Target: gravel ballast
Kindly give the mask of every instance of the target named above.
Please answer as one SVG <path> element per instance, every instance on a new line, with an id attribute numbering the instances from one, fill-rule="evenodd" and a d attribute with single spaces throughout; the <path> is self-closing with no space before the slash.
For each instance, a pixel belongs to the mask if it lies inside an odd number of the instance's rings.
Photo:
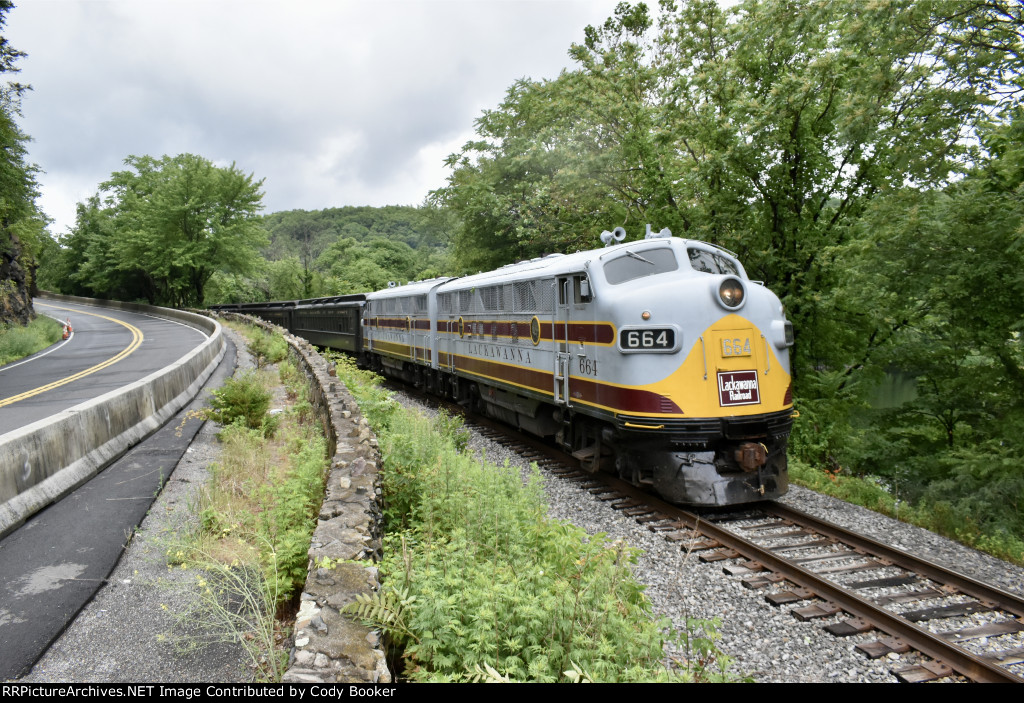
<path id="1" fill-rule="evenodd" d="M 871 633 L 839 639 L 823 631 L 822 626 L 839 620 L 839 616 L 803 623 L 790 615 L 791 606 L 773 607 L 764 600 L 765 591 L 743 588 L 740 577 L 725 575 L 721 563 L 707 564 L 600 501 L 570 482 L 548 476 L 545 482 L 551 517 L 566 520 L 592 533 L 604 532 L 643 551 L 635 570 L 638 580 L 645 584 L 656 614 L 670 618 L 678 628 L 689 618 L 718 619 L 719 648 L 732 659 L 731 673 L 760 682 L 896 682 L 891 672 L 918 662 L 921 657 L 913 653 L 871 660 L 853 649 L 856 643 L 877 638 Z M 107 586 L 51 649 L 26 681 L 209 680 L 243 680 L 249 676 L 240 651 L 218 650 L 215 656 L 189 655 L 186 659 L 155 639 L 168 628 L 162 605 L 170 595 L 188 590 L 162 587 L 170 576 L 149 537 L 190 519 L 179 512 L 194 502 L 193 491 L 203 479 L 203 460 L 209 461 L 213 428 L 206 428 L 200 437 L 210 443 L 197 445 L 172 479 Z M 1024 570 L 933 534 L 821 494 L 794 486 L 782 502 L 890 545 L 901 548 L 1007 590 L 1024 595 Z M 469 446 L 498 464 L 506 460 L 525 468 L 528 463 L 506 448 L 473 432 Z M 433 411 L 400 392 L 395 397 L 405 405 Z"/>
<path id="2" fill-rule="evenodd" d="M 645 584 L 656 615 L 670 618 L 677 629 L 689 618 L 718 620 L 719 648 L 732 660 L 731 673 L 760 682 L 897 682 L 891 671 L 918 664 L 923 658 L 914 652 L 872 660 L 854 649 L 857 643 L 878 639 L 878 632 L 838 639 L 821 628 L 845 618 L 842 614 L 810 622 L 800 622 L 789 611 L 806 603 L 774 608 L 764 600 L 766 591 L 744 588 L 740 577 L 724 574 L 723 563 L 701 563 L 696 556 L 622 514 L 571 482 L 547 475 L 545 483 L 552 518 L 566 520 L 593 534 L 605 532 L 611 540 L 620 539 L 643 552 L 635 569 L 638 580 Z M 927 531 L 828 496 L 794 486 L 781 502 L 892 546 L 909 551 L 979 580 L 1024 595 L 1024 569 L 981 553 Z M 497 464 L 507 461 L 525 468 L 529 464 L 509 449 L 474 432 L 468 446 Z M 405 404 L 434 412 L 418 401 L 400 392 L 396 397 Z"/>

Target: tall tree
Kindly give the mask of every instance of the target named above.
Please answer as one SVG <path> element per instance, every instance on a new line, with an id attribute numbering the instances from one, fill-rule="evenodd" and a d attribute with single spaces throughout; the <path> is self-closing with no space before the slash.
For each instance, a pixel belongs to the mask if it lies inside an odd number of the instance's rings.
<path id="1" fill-rule="evenodd" d="M 45 218 L 38 210 L 35 203 L 37 192 L 35 177 L 36 167 L 26 162 L 26 143 L 29 139 L 18 127 L 16 120 L 20 113 L 20 101 L 28 86 L 7 80 L 0 83 L 0 323 L 20 322 L 24 325 L 34 313 L 31 302 L 34 272 L 38 265 L 38 254 L 46 243 Z M 0 36 L 0 75 L 19 72 L 16 62 L 26 55 L 11 46 L 5 37 Z M 0 0 L 0 31 L 5 26 L 7 13 L 14 7 L 10 0 Z"/>
<path id="2" fill-rule="evenodd" d="M 235 167 L 218 167 L 201 157 L 186 153 L 172 157 L 129 156 L 125 162 L 129 169 L 117 172 L 101 185 L 102 209 L 96 200 L 80 208 L 79 221 L 71 239 L 84 238 L 92 242 L 85 245 L 84 273 L 88 276 L 88 283 L 98 294 L 111 295 L 117 291 L 116 282 L 128 278 L 135 282 L 137 294 L 151 302 L 179 306 L 202 306 L 208 281 L 217 272 L 246 274 L 256 267 L 259 249 L 267 240 L 256 216 L 262 207 L 261 181 Z"/>
<path id="3" fill-rule="evenodd" d="M 830 341 L 834 320 L 822 312 L 819 293 L 837 285 L 829 248 L 843 244 L 873 197 L 908 186 L 940 188 L 977 159 L 977 129 L 1001 114 L 1021 94 L 1021 5 L 1003 0 L 894 0 L 870 4 L 855 0 L 749 0 L 727 8 L 712 0 L 662 1 L 656 28 L 644 5 L 621 4 L 603 26 L 587 28 L 584 41 L 570 50 L 578 68 L 550 81 L 517 81 L 500 107 L 477 120 L 479 138 L 448 159 L 454 172 L 435 198 L 460 212 L 465 222 L 455 250 L 464 265 L 502 263 L 512 257 L 591 246 L 596 232 L 611 225 L 648 221 L 687 236 L 710 240 L 738 252 L 750 273 L 779 291 L 801 336 L 795 359 L 799 374 L 846 363 Z"/>
<path id="4" fill-rule="evenodd" d="M 836 0 L 796 3 L 779 0 L 750 0 L 727 11 L 708 1 L 688 3 L 679 11 L 670 3 L 663 4 L 659 59 L 666 81 L 666 109 L 676 138 L 709 194 L 703 217 L 721 243 L 742 253 L 747 268 L 779 290 L 804 338 L 797 359 L 804 370 L 836 361 L 813 293 L 834 284 L 826 251 L 843 242 L 873 196 L 912 185 L 919 188 L 944 186 L 952 172 L 967 168 L 978 155 L 972 147 L 979 126 L 987 123 L 1003 99 L 1019 92 L 1021 38 L 1007 19 L 1015 16 L 1019 31 L 1020 6 L 1006 2 L 897 1 L 878 3 Z M 721 211 L 733 213 L 719 229 Z"/>

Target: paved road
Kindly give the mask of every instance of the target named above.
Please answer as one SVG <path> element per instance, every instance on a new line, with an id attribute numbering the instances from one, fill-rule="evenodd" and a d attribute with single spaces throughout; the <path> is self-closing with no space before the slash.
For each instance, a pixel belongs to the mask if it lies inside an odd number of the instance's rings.
<path id="1" fill-rule="evenodd" d="M 219 387 L 234 369 L 235 349 L 229 341 L 225 356 L 199 396 L 160 429 L 79 489 L 30 518 L 25 524 L 0 541 L 0 682 L 23 676 L 105 582 L 123 552 L 126 541 L 145 516 L 165 482 L 203 423 L 193 417 L 185 421 L 188 413 L 203 405 L 209 389 Z M 121 632 L 124 647 L 130 647 L 137 623 L 124 622 Z M 132 681 L 137 676 L 125 669 L 117 680 Z"/>
<path id="2" fill-rule="evenodd" d="M 0 367 L 0 435 L 47 417 L 140 379 L 178 360 L 204 341 L 203 332 L 171 320 L 113 309 L 37 299 L 34 304 L 38 313 L 70 320 L 74 331 L 71 338 L 27 359 Z"/>

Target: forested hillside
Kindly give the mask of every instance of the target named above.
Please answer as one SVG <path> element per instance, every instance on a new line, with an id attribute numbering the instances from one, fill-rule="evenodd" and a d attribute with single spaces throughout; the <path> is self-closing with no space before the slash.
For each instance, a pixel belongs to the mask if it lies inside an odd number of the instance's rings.
<path id="1" fill-rule="evenodd" d="M 51 241 L 45 233 L 45 217 L 39 212 L 35 202 L 37 192 L 34 166 L 26 162 L 26 143 L 29 139 L 17 125 L 21 100 L 28 86 L 9 80 L 1 80 L 0 85 L 0 330 L 11 324 L 25 325 L 34 315 L 31 300 L 35 274 L 42 249 Z M 25 55 L 12 46 L 0 35 L 0 75 L 18 73 L 17 61 Z M 7 15 L 14 5 L 8 0 L 0 0 L 0 31 L 5 27 Z"/>
<path id="2" fill-rule="evenodd" d="M 449 273 L 453 265 L 448 254 L 448 245 L 455 227 L 454 217 L 436 208 L 403 206 L 361 207 L 350 206 L 316 211 L 299 210 L 269 214 L 261 219 L 270 244 L 262 249 L 263 262 L 254 276 L 223 274 L 215 277 L 208 303 L 257 301 L 304 298 L 379 290 L 392 282 L 405 282 Z"/>
<path id="3" fill-rule="evenodd" d="M 1022 46 L 1022 5 L 1004 0 L 815 0 L 748 0 L 725 8 L 712 0 L 661 3 L 660 13 L 622 3 L 603 26 L 586 28 L 584 41 L 570 48 L 576 67 L 550 80 L 520 80 L 509 88 L 504 103 L 478 118 L 477 139 L 449 158 L 453 175 L 432 197 L 464 222 L 453 244 L 460 265 L 489 267 L 541 253 L 593 248 L 601 231 L 621 225 L 637 237 L 646 223 L 737 251 L 749 273 L 780 294 L 796 329 L 794 370 L 799 417 L 792 446 L 794 463 L 828 471 L 834 481 L 853 474 L 884 484 L 894 511 L 897 499 L 945 530 L 1024 559 L 1024 476 L 1019 467 L 1024 427 L 1024 350 L 1020 341 L 1024 314 Z"/>

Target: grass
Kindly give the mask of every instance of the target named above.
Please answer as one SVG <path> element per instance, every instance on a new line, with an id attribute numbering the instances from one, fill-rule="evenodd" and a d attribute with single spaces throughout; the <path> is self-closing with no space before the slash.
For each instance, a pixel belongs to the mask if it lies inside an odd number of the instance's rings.
<path id="1" fill-rule="evenodd" d="M 799 460 L 791 460 L 789 469 L 792 482 L 812 490 L 832 496 L 936 533 L 1014 564 L 1024 566 L 1024 541 L 1007 531 L 993 532 L 984 530 L 973 520 L 948 502 L 941 501 L 933 505 L 918 506 L 901 503 L 879 484 L 867 479 L 844 475 L 840 472 L 820 471 Z"/>
<path id="2" fill-rule="evenodd" d="M 651 605 L 630 570 L 638 553 L 623 543 L 587 533 L 569 523 L 548 519 L 541 477 L 535 466 L 526 481 L 518 468 L 489 463 L 465 452 L 465 434 L 459 422 L 447 417 L 429 419 L 400 407 L 388 398 L 369 375 L 338 358 L 338 375 L 345 381 L 376 432 L 384 460 L 385 557 L 379 568 L 384 584 L 380 592 L 360 599 L 349 611 L 390 634 L 404 677 L 419 681 L 534 681 L 539 682 L 716 681 L 729 679 L 728 660 L 715 648 L 715 624 L 694 619 L 682 633 L 652 615 Z M 671 668 L 665 668 L 665 649 L 667 644 L 685 655 Z"/>
<path id="3" fill-rule="evenodd" d="M 24 327 L 18 325 L 6 326 L 0 325 L 0 365 L 4 365 L 31 355 L 48 347 L 61 340 L 63 332 L 62 324 L 51 318 L 41 315 Z"/>
<path id="4" fill-rule="evenodd" d="M 167 549 L 168 564 L 198 569 L 197 596 L 187 612 L 176 614 L 182 625 L 198 619 L 213 626 L 215 637 L 242 643 L 261 679 L 280 680 L 288 653 L 276 651 L 274 645 L 281 637 L 287 617 L 305 581 L 310 540 L 324 493 L 327 468 L 326 442 L 309 402 L 306 378 L 290 360 L 280 360 L 276 374 L 268 369 L 240 374 L 215 392 L 210 417 L 226 424 L 219 434 L 223 447 L 220 462 L 210 467 L 211 478 L 199 495 L 200 529 L 187 540 Z M 270 410 L 274 393 L 283 397 L 280 408 Z"/>

